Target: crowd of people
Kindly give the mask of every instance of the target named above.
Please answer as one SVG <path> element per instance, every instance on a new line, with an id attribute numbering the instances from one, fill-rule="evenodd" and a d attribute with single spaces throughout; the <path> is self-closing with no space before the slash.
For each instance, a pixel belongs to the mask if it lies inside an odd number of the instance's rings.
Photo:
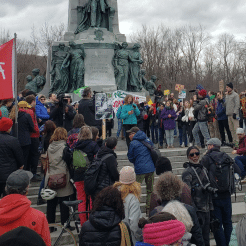
<path id="1" fill-rule="evenodd" d="M 119 172 L 116 151 L 119 133 L 104 140 L 101 139 L 101 121 L 95 120 L 95 102 L 90 88 L 85 89 L 80 102 L 73 105 L 70 97 L 65 95 L 58 96 L 51 94 L 48 100 L 42 95 L 37 96 L 29 91 L 22 92 L 17 105 L 13 105 L 13 99 L 3 103 L 0 113 L 0 198 L 0 246 L 20 231 L 28 233 L 25 228 L 33 230 L 42 238 L 45 245 L 51 246 L 51 235 L 55 230 L 54 226 L 49 228 L 48 223 L 54 223 L 56 219 L 56 206 L 60 205 L 61 225 L 65 224 L 69 216 L 69 208 L 62 202 L 76 200 L 83 200 L 78 206 L 78 212 L 89 211 L 89 216 L 81 212 L 79 216 L 81 226 L 79 246 L 100 245 L 189 245 L 206 246 L 210 245 L 210 229 L 218 246 L 227 246 L 232 243 L 231 234 L 236 234 L 235 240 L 245 245 L 245 226 L 243 226 L 244 217 L 233 231 L 231 195 L 235 192 L 234 172 L 243 179 L 245 175 L 246 138 L 243 127 L 239 128 L 239 112 L 244 106 L 240 106 L 239 95 L 233 90 L 233 86 L 230 82 L 226 87 L 227 93 L 225 99 L 220 92 L 215 95 L 211 92 L 207 93 L 200 85 L 192 100 L 181 103 L 176 102 L 173 95 L 167 100 L 162 97 L 159 86 L 155 104 L 149 106 L 145 103 L 134 102 L 132 95 L 127 95 L 116 115 L 119 121 L 119 126 L 124 128 L 128 150 L 127 157 L 132 166 L 125 166 Z M 187 146 L 187 157 L 181 179 L 173 173 L 171 161 L 162 155 L 156 161 L 153 157 L 153 152 L 157 152 L 156 143 L 162 148 L 166 142 L 168 148 L 172 148 L 177 124 L 182 147 Z M 47 203 L 46 216 L 41 212 L 31 207 L 31 203 L 27 196 L 30 182 L 41 181 L 37 205 Z M 220 148 L 226 143 L 225 136 L 221 134 L 225 127 L 229 141 L 234 149 L 232 153 L 237 155 L 234 160 Z M 141 185 L 145 181 L 146 185 L 145 212 L 141 211 Z M 43 175 L 37 174 L 38 160 L 42 161 Z M 207 146 L 207 152 L 202 157 L 201 148 L 203 144 Z M 220 126 L 220 135 L 216 135 L 216 121 Z M 154 186 L 155 172 L 159 176 Z M 12 125 L 18 120 L 18 129 Z M 151 130 L 153 142 L 148 138 Z M 67 229 L 75 230 L 71 223 Z M 16 106 L 18 111 L 18 119 L 16 119 Z"/>

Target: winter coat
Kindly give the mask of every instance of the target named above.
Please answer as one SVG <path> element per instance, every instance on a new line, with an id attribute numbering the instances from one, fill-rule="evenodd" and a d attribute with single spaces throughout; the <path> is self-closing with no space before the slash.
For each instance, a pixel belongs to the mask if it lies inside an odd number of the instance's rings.
<path id="1" fill-rule="evenodd" d="M 37 232 L 43 239 L 46 245 L 49 246 L 51 245 L 51 241 L 48 223 L 46 217 L 44 213 L 31 207 L 31 201 L 27 199 L 27 197 L 22 195 L 16 194 L 12 194 L 6 196 L 0 200 L 0 236 L 7 232 L 20 226 L 24 226 L 29 228 Z"/>
<path id="2" fill-rule="evenodd" d="M 237 150 L 237 154 L 240 155 L 246 156 L 246 136 L 244 136 L 241 140 L 240 138 L 239 144 L 239 148 Z"/>
<path id="3" fill-rule="evenodd" d="M 157 109 L 155 115 L 153 111 L 155 110 L 149 110 L 149 111 L 148 115 L 149 113 L 150 125 L 157 126 L 158 124 L 158 116 Z"/>
<path id="4" fill-rule="evenodd" d="M 223 98 L 222 100 L 218 100 L 216 110 L 217 119 L 218 121 L 220 120 L 224 120 L 228 119 L 227 115 L 226 114 L 226 109 L 224 104 L 225 100 Z"/>
<path id="5" fill-rule="evenodd" d="M 50 116 L 50 118 L 53 120 L 57 127 L 63 127 L 63 107 L 59 106 L 60 107 L 56 107 L 51 111 Z M 65 113 L 65 128 L 68 132 L 69 131 L 72 129 L 73 120 L 76 114 L 76 112 L 71 105 L 67 105 L 68 109 L 68 111 L 69 112 Z"/>
<path id="6" fill-rule="evenodd" d="M 193 107 L 194 105 L 194 110 L 193 112 L 194 116 L 197 115 L 196 119 L 200 122 L 204 122 L 208 121 L 208 112 L 207 108 L 208 104 L 208 99 L 203 99 L 198 102 L 199 101 L 194 101 Z"/>
<path id="7" fill-rule="evenodd" d="M 89 221 L 86 221 L 83 225 L 79 237 L 79 246 L 99 246 L 103 245 L 110 246 L 121 246 L 121 232 L 119 224 L 121 221 L 121 219 L 112 207 L 104 206 L 99 210 L 94 212 L 90 214 Z M 102 243 L 106 240 L 106 244 Z"/>
<path id="8" fill-rule="evenodd" d="M 135 105 L 137 104 L 127 104 L 123 106 L 121 114 L 121 118 L 123 119 L 123 124 L 127 124 L 136 125 L 137 123 L 137 116 L 140 115 L 140 112 L 137 106 Z M 130 115 L 127 113 L 130 111 L 132 111 L 133 109 L 134 113 Z M 133 107 L 134 105 L 135 107 L 135 108 Z"/>
<path id="9" fill-rule="evenodd" d="M 127 155 L 130 162 L 134 164 L 135 172 L 137 174 L 144 174 L 151 173 L 155 171 L 155 167 L 153 161 L 151 157 L 150 150 L 140 141 L 144 141 L 152 145 L 154 144 L 147 137 L 145 133 L 141 131 L 138 131 L 134 136 L 129 146 L 128 154 Z"/>
<path id="10" fill-rule="evenodd" d="M 61 141 L 53 141 L 49 146 L 48 151 L 49 165 L 45 178 L 45 187 L 47 186 L 49 178 L 51 175 L 62 174 L 66 174 L 66 178 L 67 182 L 66 186 L 64 188 L 56 189 L 57 195 L 57 197 L 65 197 L 73 194 L 74 193 L 72 183 L 71 185 L 70 179 L 70 175 L 68 170 L 67 165 L 63 159 L 62 160 L 63 155 L 63 151 L 67 142 L 64 140 L 59 140 Z"/>
<path id="11" fill-rule="evenodd" d="M 212 203 L 212 199 L 211 194 L 202 187 L 197 177 L 193 168 L 195 169 L 204 187 L 205 186 L 209 184 L 210 184 L 210 179 L 209 181 L 207 172 L 206 168 L 203 165 L 199 164 L 193 164 L 187 161 L 184 165 L 185 170 L 184 171 L 182 175 L 182 179 L 184 183 L 185 183 L 189 186 L 191 190 L 191 194 L 193 201 L 194 205 L 198 211 L 204 212 L 208 212 L 213 209 Z"/>
<path id="12" fill-rule="evenodd" d="M 74 150 L 80 150 L 86 153 L 89 160 L 91 162 L 93 161 L 94 157 L 97 153 L 99 149 L 99 147 L 96 142 L 91 139 L 87 140 L 79 140 L 75 145 Z M 75 169 L 73 180 L 76 182 L 80 181 L 84 181 L 84 173 L 79 172 L 79 174 Z"/>
<path id="13" fill-rule="evenodd" d="M 32 119 L 30 115 L 24 112 L 20 111 L 19 113 L 18 111 L 18 139 L 21 146 L 26 146 L 31 144 L 31 136 L 30 136 L 33 131 L 34 133 L 34 125 Z M 15 134 L 15 128 L 12 128 L 13 132 L 12 132 L 14 136 Z"/>
<path id="14" fill-rule="evenodd" d="M 9 117 L 9 113 L 8 108 L 4 105 L 0 107 L 0 111 L 2 112 L 2 117 L 4 117 L 8 118 Z"/>
<path id="15" fill-rule="evenodd" d="M 124 105 L 120 105 L 120 106 L 117 111 L 116 115 L 117 119 L 121 119 L 121 114 L 123 106 Z"/>
<path id="16" fill-rule="evenodd" d="M 203 246 L 205 245 L 203 240 L 202 231 L 200 227 L 200 226 L 197 215 L 196 214 L 196 209 L 192 206 L 185 204 L 183 204 L 189 213 L 191 217 L 193 222 L 193 226 L 191 229 L 190 233 L 192 234 L 192 239 L 191 237 L 190 243 L 192 243 L 198 246 Z M 156 214 L 157 213 L 162 212 L 163 208 L 166 206 L 169 201 L 162 201 L 162 202 L 161 206 L 156 207 L 150 214 L 150 217 Z"/>
<path id="17" fill-rule="evenodd" d="M 38 97 L 36 97 L 36 105 L 35 110 L 36 108 L 36 114 L 37 118 L 42 119 L 40 120 L 45 121 L 49 119 L 50 117 L 45 106 L 38 100 Z"/>
<path id="18" fill-rule="evenodd" d="M 141 212 L 139 199 L 138 201 L 137 197 L 133 194 L 128 194 L 124 201 L 125 215 L 125 217 L 123 221 L 129 225 L 131 232 L 132 239 L 134 246 L 137 241 L 142 241 L 142 231 L 138 226 L 139 219 L 142 217 Z"/>
<path id="19" fill-rule="evenodd" d="M 31 116 L 34 126 L 34 131 L 35 132 L 31 133 L 30 137 L 33 138 L 39 138 L 40 135 L 39 130 L 39 129 L 36 116 L 35 109 L 36 108 L 26 109 L 20 108 L 19 111 L 25 112 Z"/>
<path id="20" fill-rule="evenodd" d="M 226 113 L 227 116 L 233 116 L 233 114 L 236 114 L 238 118 L 239 114 L 240 102 L 239 96 L 233 89 L 230 94 L 227 94 L 225 99 Z"/>
<path id="21" fill-rule="evenodd" d="M 84 98 L 80 100 L 78 108 L 78 113 L 83 115 L 86 125 L 90 126 L 94 126 L 98 128 L 99 129 L 101 129 L 102 123 L 102 121 L 100 120 L 95 120 L 95 100 L 91 98 Z"/>
<path id="22" fill-rule="evenodd" d="M 175 129 L 175 120 L 177 116 L 174 109 L 167 109 L 166 107 L 162 110 L 161 115 L 161 117 L 163 122 L 164 130 L 170 130 Z M 168 117 L 169 113 L 171 116 L 171 118 Z"/>
<path id="23" fill-rule="evenodd" d="M 20 145 L 18 139 L 12 136 L 5 132 L 0 132 L 0 183 L 5 183 L 9 175 L 21 167 L 24 166 L 24 159 L 22 150 Z"/>
<path id="24" fill-rule="evenodd" d="M 103 146 L 99 149 L 99 150 L 97 154 L 97 158 L 101 159 L 104 156 L 108 154 L 110 154 L 112 155 L 105 160 L 104 159 L 103 165 L 102 165 L 98 175 L 98 187 L 96 188 L 95 195 L 101 191 L 103 189 L 114 184 L 117 181 L 119 181 L 119 173 L 117 169 L 118 164 L 117 161 L 117 156 L 114 150 L 107 148 L 109 147 Z"/>

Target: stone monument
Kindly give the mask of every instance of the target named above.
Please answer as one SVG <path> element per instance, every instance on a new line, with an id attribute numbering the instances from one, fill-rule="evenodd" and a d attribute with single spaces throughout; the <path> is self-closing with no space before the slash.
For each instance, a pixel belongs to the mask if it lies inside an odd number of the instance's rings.
<path id="1" fill-rule="evenodd" d="M 28 75 L 26 79 L 27 80 L 27 84 L 25 85 L 25 89 L 27 89 L 35 93 L 39 93 L 44 88 L 46 81 L 46 79 L 41 75 L 39 75 L 40 69 L 36 68 L 32 70 L 32 73 L 34 77 L 33 79 L 31 75 Z"/>

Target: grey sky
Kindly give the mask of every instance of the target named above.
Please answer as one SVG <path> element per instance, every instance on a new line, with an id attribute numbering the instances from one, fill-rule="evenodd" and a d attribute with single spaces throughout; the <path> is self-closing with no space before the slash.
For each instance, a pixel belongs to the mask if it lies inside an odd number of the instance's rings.
<path id="1" fill-rule="evenodd" d="M 215 36 L 225 32 L 233 34 L 238 38 L 243 39 L 246 37 L 246 1 L 244 0 L 157 0 L 118 0 L 120 31 L 128 36 L 140 29 L 143 24 L 150 26 L 154 26 L 161 23 L 168 27 L 180 27 L 186 25 L 190 25 L 195 26 L 199 24 L 203 25 L 209 33 Z M 19 38 L 24 38 L 29 39 L 33 24 L 37 31 L 46 22 L 57 25 L 62 22 L 67 24 L 68 8 L 68 0 L 0 0 L 0 29 L 9 30 L 12 35 L 15 31 Z"/>

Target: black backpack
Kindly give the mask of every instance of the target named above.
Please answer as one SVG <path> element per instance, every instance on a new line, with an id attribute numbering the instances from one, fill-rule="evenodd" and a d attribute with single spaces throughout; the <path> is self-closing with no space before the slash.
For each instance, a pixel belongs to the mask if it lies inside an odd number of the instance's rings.
<path id="1" fill-rule="evenodd" d="M 214 188 L 218 189 L 218 193 L 228 192 L 229 190 L 230 194 L 234 194 L 235 192 L 234 166 L 233 168 L 233 166 L 234 162 L 232 158 L 225 153 L 223 152 L 217 152 L 216 155 L 206 155 L 209 157 L 210 161 L 210 166 L 208 175 L 210 180 L 211 186 Z"/>
<path id="2" fill-rule="evenodd" d="M 107 154 L 101 158 L 100 159 L 96 157 L 93 161 L 89 166 L 85 173 L 84 182 L 84 189 L 87 195 L 93 195 L 95 192 L 99 184 L 98 181 L 98 176 L 104 161 L 109 157 L 113 155 L 114 154 Z"/>

